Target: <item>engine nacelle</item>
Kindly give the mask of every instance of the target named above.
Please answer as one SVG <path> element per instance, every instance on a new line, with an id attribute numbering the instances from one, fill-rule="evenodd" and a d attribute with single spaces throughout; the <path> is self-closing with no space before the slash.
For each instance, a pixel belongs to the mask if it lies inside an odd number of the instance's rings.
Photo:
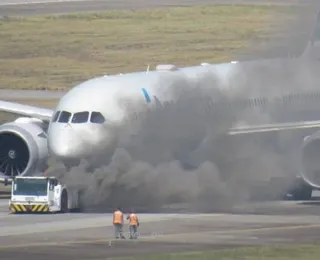
<path id="1" fill-rule="evenodd" d="M 49 156 L 47 140 L 44 123 L 40 120 L 31 118 L 18 118 L 16 121 L 4 124 L 0 126 L 0 179 L 9 178 L 19 175 L 33 175 L 34 173 L 43 172 L 45 169 L 48 156 Z"/>
<path id="2" fill-rule="evenodd" d="M 301 177 L 310 185 L 315 188 L 320 189 L 320 131 L 317 132 L 304 138 L 301 151 Z"/>

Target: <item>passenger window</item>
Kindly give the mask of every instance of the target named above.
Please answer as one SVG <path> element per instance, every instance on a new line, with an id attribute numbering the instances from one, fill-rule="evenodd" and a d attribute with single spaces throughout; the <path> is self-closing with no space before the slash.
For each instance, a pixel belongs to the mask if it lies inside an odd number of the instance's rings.
<path id="1" fill-rule="evenodd" d="M 56 122 L 57 121 L 60 114 L 60 111 L 57 111 L 53 117 L 52 122 Z"/>
<path id="2" fill-rule="evenodd" d="M 60 116 L 58 122 L 63 123 L 68 123 L 71 116 L 71 113 L 70 112 L 62 111 L 60 114 Z"/>
<path id="3" fill-rule="evenodd" d="M 89 112 L 79 112 L 74 114 L 71 122 L 74 123 L 86 123 L 88 120 L 89 116 Z"/>
<path id="4" fill-rule="evenodd" d="M 103 124 L 105 122 L 105 118 L 103 116 L 100 112 L 92 112 L 91 115 L 90 122 L 92 123 Z"/>

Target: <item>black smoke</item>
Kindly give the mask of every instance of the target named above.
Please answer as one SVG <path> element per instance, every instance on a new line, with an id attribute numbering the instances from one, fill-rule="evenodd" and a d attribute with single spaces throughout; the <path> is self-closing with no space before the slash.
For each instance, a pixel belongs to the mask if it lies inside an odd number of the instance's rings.
<path id="1" fill-rule="evenodd" d="M 289 131 L 284 133 L 258 134 L 231 137 L 227 135 L 228 129 L 238 123 L 255 124 L 302 120 L 310 120 L 319 119 L 318 113 L 320 109 L 318 63 L 295 60 L 275 60 L 242 65 L 238 71 L 229 77 L 229 82 L 220 82 L 214 74 L 207 73 L 199 80 L 188 80 L 179 74 L 164 77 L 159 82 L 159 87 L 172 91 L 175 102 L 163 103 L 161 107 L 153 108 L 139 115 L 138 121 L 127 111 L 131 121 L 123 125 L 119 131 L 123 136 L 108 165 L 98 168 L 92 173 L 85 173 L 86 161 L 66 174 L 63 168 L 55 169 L 53 174 L 60 174 L 69 185 L 82 188 L 84 192 L 82 197 L 85 207 L 101 210 L 111 209 L 116 206 L 155 209 L 167 204 L 184 203 L 189 210 L 220 210 L 229 208 L 238 203 L 252 199 L 252 195 L 257 193 L 266 199 L 278 191 L 272 186 L 262 192 L 260 185 L 272 177 L 281 176 L 292 176 L 298 173 L 298 149 L 306 132 Z M 143 104 L 135 103 L 135 111 L 140 111 Z M 127 129 L 133 129 L 134 135 L 129 135 Z M 311 94 L 307 94 L 306 90 L 311 90 Z M 307 95 L 314 97 L 306 99 Z M 252 106 L 258 102 L 259 106 Z"/>

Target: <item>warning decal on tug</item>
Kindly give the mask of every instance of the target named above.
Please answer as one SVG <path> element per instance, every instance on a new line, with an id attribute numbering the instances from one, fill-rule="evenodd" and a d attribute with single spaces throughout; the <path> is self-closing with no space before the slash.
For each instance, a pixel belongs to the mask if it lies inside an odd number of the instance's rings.
<path id="1" fill-rule="evenodd" d="M 18 204 L 10 204 L 10 211 L 14 213 L 25 212 L 49 212 L 49 206 L 45 204 L 32 205 Z"/>

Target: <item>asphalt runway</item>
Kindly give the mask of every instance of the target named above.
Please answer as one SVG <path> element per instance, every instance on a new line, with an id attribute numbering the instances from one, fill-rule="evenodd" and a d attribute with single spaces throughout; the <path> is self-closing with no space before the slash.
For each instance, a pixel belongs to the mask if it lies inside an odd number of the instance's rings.
<path id="1" fill-rule="evenodd" d="M 69 259 L 103 259 L 107 257 L 140 255 L 144 254 L 166 252 L 176 252 L 190 250 L 200 250 L 252 245 L 311 242 L 320 241 L 320 207 L 317 201 L 307 202 L 284 202 L 250 203 L 238 205 L 225 212 L 217 212 L 210 214 L 139 214 L 141 223 L 139 241 L 114 241 L 110 213 L 90 213 L 39 215 L 8 215 L 8 202 L 0 199 L 0 259 Z M 24 16 L 28 15 L 66 13 L 84 11 L 98 11 L 110 9 L 124 9 L 151 8 L 157 6 L 180 6 L 200 4 L 250 3 L 267 2 L 264 0 L 253 1 L 209 0 L 150 0 L 126 0 L 112 1 L 108 0 L 74 1 L 48 1 L 0 0 L 0 17 L 14 15 Z M 35 98 L 56 98 L 63 94 L 44 91 L 20 91 L 0 90 L 0 99 Z M 268 0 L 272 2 L 292 4 L 306 4 L 306 0 Z M 127 225 L 125 229 L 127 235 Z"/>
<path id="2" fill-rule="evenodd" d="M 58 99 L 62 97 L 66 92 L 58 91 L 28 90 L 16 90 L 4 89 L 0 89 L 0 96 L 2 100 L 7 100 L 28 99 L 32 100 L 33 99 L 39 99 L 43 100 L 48 99 Z"/>
<path id="3" fill-rule="evenodd" d="M 209 5 L 226 4 L 257 4 L 261 3 L 286 4 L 303 4 L 303 5 L 316 2 L 315 0 L 196 0 L 150 0 L 75 0 L 0 0 L 0 16 L 24 16 L 46 14 L 62 14 L 76 12 L 90 12 L 114 9 L 136 9 L 160 7 L 177 6 Z"/>
<path id="4" fill-rule="evenodd" d="M 88 213 L 37 215 L 10 215 L 7 211 L 7 201 L 3 200 L 0 203 L 0 259 L 59 259 L 63 260 L 72 258 L 81 259 L 103 259 L 108 257 L 127 256 L 168 252 L 177 252 L 191 250 L 201 250 L 256 245 L 310 242 L 320 241 L 320 207 L 316 205 L 305 205 L 294 202 L 276 202 L 252 204 L 251 208 L 260 208 L 262 214 L 251 214 L 239 213 L 236 209 L 230 213 L 200 214 L 139 214 L 141 223 L 139 239 L 134 241 L 126 240 L 114 240 L 110 213 Z M 128 238 L 127 231 L 129 227 L 125 226 L 125 234 Z M 296 214 L 291 214 L 293 209 Z"/>

